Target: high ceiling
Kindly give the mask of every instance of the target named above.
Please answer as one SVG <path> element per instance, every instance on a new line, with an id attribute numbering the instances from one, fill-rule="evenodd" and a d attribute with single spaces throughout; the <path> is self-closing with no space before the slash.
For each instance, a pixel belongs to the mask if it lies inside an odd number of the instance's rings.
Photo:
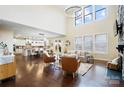
<path id="1" fill-rule="evenodd" d="M 57 32 L 53 32 L 45 30 L 40 28 L 41 29 L 33 27 L 26 25 L 21 24 L 9 21 L 8 21 L 4 19 L 5 20 L 0 20 L 0 25 L 5 26 L 9 28 L 14 31 L 14 37 L 17 38 L 21 38 L 32 37 L 36 36 L 34 37 L 43 37 L 50 38 L 54 37 L 63 36 L 63 34 L 58 34 Z M 64 13 L 65 13 L 65 9 L 71 6 L 69 5 L 53 5 L 53 7 L 59 10 Z"/>
<path id="2" fill-rule="evenodd" d="M 20 24 L 11 22 L 4 20 L 0 20 L 0 26 L 8 28 L 14 31 L 14 37 L 17 38 L 22 38 L 35 37 L 39 37 L 37 38 L 42 37 L 40 38 L 44 37 L 49 38 L 60 36 L 63 36 L 60 34 L 56 33 L 44 30 L 35 28 L 34 27 L 30 27 L 25 25 Z"/>
<path id="3" fill-rule="evenodd" d="M 63 16 L 64 8 L 67 6 L 56 5 L 58 6 L 50 5 L 44 5 L 46 6 L 40 5 L 29 5 L 31 6 L 26 5 L 20 6 L 18 5 L 14 6 L 6 5 L 4 6 L 0 6 L 0 25 L 7 27 L 10 29 L 12 29 L 14 32 L 15 37 L 29 37 L 36 36 L 38 37 L 43 36 L 49 38 L 61 36 L 65 35 L 65 17 Z M 53 20 L 56 19 L 58 20 Z"/>
<path id="4" fill-rule="evenodd" d="M 55 5 L 57 6 L 53 6 L 63 11 L 68 7 L 70 6 L 68 5 Z"/>

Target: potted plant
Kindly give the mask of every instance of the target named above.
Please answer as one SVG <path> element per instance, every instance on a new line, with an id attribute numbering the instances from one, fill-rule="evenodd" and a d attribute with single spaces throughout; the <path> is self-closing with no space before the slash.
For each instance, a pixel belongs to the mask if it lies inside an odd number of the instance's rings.
<path id="1" fill-rule="evenodd" d="M 6 44 L 5 44 L 2 42 L 0 42 L 0 55 L 2 55 L 7 54 L 8 50 L 6 49 L 8 49 Z"/>

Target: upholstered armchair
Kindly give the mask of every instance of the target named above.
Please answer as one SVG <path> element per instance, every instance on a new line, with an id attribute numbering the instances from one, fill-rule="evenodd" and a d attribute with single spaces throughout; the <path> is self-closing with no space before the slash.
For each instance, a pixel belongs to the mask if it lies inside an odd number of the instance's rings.
<path id="1" fill-rule="evenodd" d="M 80 62 L 75 59 L 77 58 L 73 57 L 63 56 L 62 58 L 61 56 L 62 69 L 65 73 L 66 72 L 73 73 L 73 77 L 75 77 L 75 74 L 78 69 L 80 65 Z"/>
<path id="2" fill-rule="evenodd" d="M 56 61 L 55 58 L 55 56 L 48 56 L 45 52 L 43 55 L 43 61 L 46 63 L 52 63 Z"/>

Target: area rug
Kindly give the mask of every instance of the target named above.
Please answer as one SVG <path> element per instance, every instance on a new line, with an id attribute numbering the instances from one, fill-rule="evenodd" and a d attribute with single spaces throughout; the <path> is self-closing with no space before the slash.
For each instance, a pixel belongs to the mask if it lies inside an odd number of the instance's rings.
<path id="1" fill-rule="evenodd" d="M 78 70 L 78 74 L 81 74 L 82 76 L 86 74 L 90 69 L 93 65 L 94 64 L 85 63 L 81 63 L 79 69 Z"/>

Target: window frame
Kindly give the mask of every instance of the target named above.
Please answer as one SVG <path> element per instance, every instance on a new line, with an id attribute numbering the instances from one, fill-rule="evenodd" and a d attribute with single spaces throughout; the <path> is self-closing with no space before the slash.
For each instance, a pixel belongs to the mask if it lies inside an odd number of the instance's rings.
<path id="1" fill-rule="evenodd" d="M 83 22 L 84 24 L 91 23 L 93 20 L 93 14 L 94 10 L 93 7 L 95 6 L 91 5 L 87 5 L 89 6 L 85 6 L 83 9 Z M 87 14 L 85 14 L 85 9 L 89 7 L 92 7 L 92 12 L 91 12 Z M 91 21 L 90 22 L 86 22 L 85 19 L 86 16 L 90 15 L 91 15 Z"/>
<path id="2" fill-rule="evenodd" d="M 75 48 L 73 49 L 78 50 L 83 50 L 83 45 L 82 47 L 83 41 L 83 40 L 82 36 L 75 36 L 74 38 L 74 42 Z M 80 41 L 81 49 L 77 49 L 76 44 L 77 46 L 76 39 L 77 38 L 81 38 L 81 43 Z"/>
<path id="3" fill-rule="evenodd" d="M 107 17 L 107 6 L 103 8 L 96 10 L 96 4 L 94 7 L 95 11 L 94 9 L 95 16 L 94 14 L 95 18 L 94 16 L 95 20 L 94 18 L 95 21 L 100 20 L 101 20 Z M 105 16 L 101 18 L 97 19 L 96 17 L 96 13 L 100 12 L 98 11 L 102 11 L 105 10 Z"/>
<path id="4" fill-rule="evenodd" d="M 83 35 L 83 46 L 82 44 L 83 48 L 83 51 L 86 52 L 93 52 L 94 50 L 94 44 L 93 35 L 87 35 Z M 85 37 L 89 37 L 90 36 L 92 39 L 92 47 L 91 51 L 85 50 Z"/>
<path id="5" fill-rule="evenodd" d="M 82 12 L 83 11 L 79 10 L 75 12 L 75 26 L 78 26 L 82 24 Z M 77 19 L 78 20 L 81 19 L 81 23 L 80 24 L 76 24 Z M 76 15 L 77 12 L 81 12 L 81 15 L 77 16 Z"/>
<path id="6" fill-rule="evenodd" d="M 106 5 L 104 5 L 106 6 L 100 9 L 96 10 L 96 6 L 98 5 L 86 5 L 87 6 L 82 6 L 82 10 L 80 10 L 76 11 L 75 14 L 74 20 L 75 26 L 79 26 L 83 24 L 88 24 L 102 20 L 108 17 L 108 7 L 110 6 Z M 98 19 L 96 17 L 96 13 L 100 11 L 102 11 L 105 10 L 105 16 Z M 90 7 L 91 6 L 92 8 L 92 12 L 91 12 L 87 14 L 85 14 L 85 8 Z M 91 21 L 87 22 L 86 21 L 86 16 L 89 16 L 87 15 L 91 15 Z M 77 16 L 76 17 L 76 12 L 77 12 L 80 11 L 81 11 L 81 15 Z M 81 20 L 81 23 L 79 24 L 76 23 L 77 20 Z M 100 6 L 102 6 L 101 4 Z"/>
<path id="7" fill-rule="evenodd" d="M 94 52 L 100 54 L 108 54 L 108 33 L 97 33 L 99 34 L 95 34 L 94 37 Z M 97 49 L 96 46 L 96 36 L 98 35 L 102 35 L 105 34 L 106 36 L 106 51 L 102 52 L 104 51 L 99 51 L 95 49 Z"/>

